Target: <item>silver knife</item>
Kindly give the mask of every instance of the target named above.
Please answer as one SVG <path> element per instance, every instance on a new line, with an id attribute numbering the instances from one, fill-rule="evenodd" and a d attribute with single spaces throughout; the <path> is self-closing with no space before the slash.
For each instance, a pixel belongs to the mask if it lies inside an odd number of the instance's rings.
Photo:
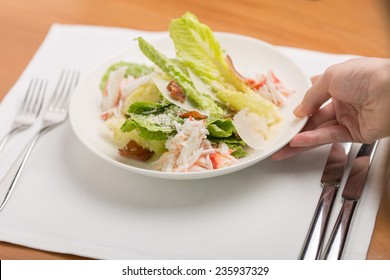
<path id="1" fill-rule="evenodd" d="M 378 140 L 371 144 L 363 144 L 360 149 L 354 161 L 342 194 L 343 204 L 331 234 L 327 245 L 325 249 L 323 259 L 341 259 L 341 258 L 345 245 L 352 219 L 355 210 L 364 188 L 366 179 L 378 142 Z"/>
<path id="2" fill-rule="evenodd" d="M 351 149 L 352 143 L 334 143 L 331 148 L 321 179 L 322 192 L 319 199 L 303 246 L 300 254 L 299 259 L 319 259 L 320 257 L 328 222 L 334 199 L 335 198 L 343 176 L 349 153 Z"/>

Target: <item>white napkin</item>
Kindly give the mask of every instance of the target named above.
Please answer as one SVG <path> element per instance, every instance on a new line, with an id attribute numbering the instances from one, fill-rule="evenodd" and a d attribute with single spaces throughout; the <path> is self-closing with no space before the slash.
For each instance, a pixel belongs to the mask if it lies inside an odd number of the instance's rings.
<path id="1" fill-rule="evenodd" d="M 7 205 L 0 213 L 0 240 L 45 250 L 103 259 L 297 259 L 321 190 L 319 183 L 329 147 L 322 147 L 282 162 L 264 161 L 242 171 L 210 179 L 183 181 L 162 180 L 134 174 L 117 168 L 100 159 L 82 145 L 67 122 L 39 139 L 16 188 Z M 79 68 L 85 75 L 97 64 L 108 57 L 134 44 L 133 38 L 140 35 L 150 40 L 157 39 L 167 33 L 153 33 L 126 29 L 54 24 L 35 56 L 14 86 L 4 99 L 0 108 L 0 138 L 8 131 L 31 77 L 44 77 L 50 80 L 49 95 L 53 88 L 62 68 Z M 348 259 L 365 259 L 368 248 L 383 187 L 384 157 L 387 147 L 382 141 L 371 170 L 367 185 L 354 220 L 344 257 Z M 283 47 L 277 47 L 297 63 L 310 76 L 320 73 L 329 65 L 348 59 L 351 55 L 336 55 Z M 0 178 L 4 175 L 23 146 L 37 129 L 37 125 L 15 136 L 0 154 Z M 342 200 L 338 197 L 334 217 Z"/>

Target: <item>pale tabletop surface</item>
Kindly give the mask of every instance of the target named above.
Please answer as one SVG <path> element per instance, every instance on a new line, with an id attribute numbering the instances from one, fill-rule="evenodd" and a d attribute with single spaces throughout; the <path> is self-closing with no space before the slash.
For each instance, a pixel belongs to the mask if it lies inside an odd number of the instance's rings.
<path id="1" fill-rule="evenodd" d="M 112 26 L 153 31 L 165 31 L 171 19 L 181 16 L 187 10 L 194 13 L 213 30 L 244 34 L 261 39 L 275 45 L 281 45 L 332 53 L 353 54 L 368 56 L 390 57 L 390 0 L 277 0 L 182 0 L 145 0 L 139 1 L 129 0 L 0 0 L 0 7 L 0 101 L 12 87 L 36 51 L 53 23 L 80 24 Z M 384 192 L 368 254 L 366 259 L 390 259 L 390 182 L 388 182 Z M 0 241 L 0 259 L 79 259 L 80 257 L 36 250 Z"/>

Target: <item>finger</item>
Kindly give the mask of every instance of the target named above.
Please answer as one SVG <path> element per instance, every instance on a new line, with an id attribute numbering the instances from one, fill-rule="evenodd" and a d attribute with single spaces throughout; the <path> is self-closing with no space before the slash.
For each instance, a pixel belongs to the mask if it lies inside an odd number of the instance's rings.
<path id="1" fill-rule="evenodd" d="M 307 123 L 303 128 L 301 132 L 313 130 L 319 128 L 333 126 L 338 124 L 335 118 L 333 104 L 328 104 L 311 117 L 309 119 Z M 271 158 L 273 160 L 281 160 L 289 158 L 299 153 L 315 148 L 317 146 L 307 147 L 292 147 L 289 145 L 287 145 L 272 155 Z"/>
<path id="2" fill-rule="evenodd" d="M 290 145 L 292 147 L 303 147 L 316 146 L 330 143 L 339 142 L 345 142 L 354 141 L 349 131 L 345 126 L 337 125 L 329 126 L 318 128 L 314 130 L 306 131 L 298 134 L 291 140 Z"/>
<path id="3" fill-rule="evenodd" d="M 294 156 L 298 154 L 312 149 L 316 147 L 315 146 L 309 147 L 292 147 L 288 145 L 287 145 L 275 153 L 271 156 L 271 159 L 275 161 L 283 160 Z"/>
<path id="4" fill-rule="evenodd" d="M 302 130 L 303 131 L 312 130 L 319 127 L 326 123 L 327 123 L 336 119 L 336 114 L 335 116 L 334 108 L 332 103 L 330 103 L 324 107 L 310 117 L 308 121 Z"/>
<path id="5" fill-rule="evenodd" d="M 328 79 L 323 75 L 317 79 L 313 85 L 306 93 L 302 101 L 294 111 L 295 115 L 300 118 L 307 116 L 317 111 L 322 105 L 324 103 L 331 97 L 328 91 Z"/>
<path id="6" fill-rule="evenodd" d="M 316 127 L 316 129 L 324 128 L 329 127 L 336 126 L 340 126 L 339 122 L 338 121 L 334 119 L 335 120 L 330 120 L 326 122 L 324 122 Z"/>
<path id="7" fill-rule="evenodd" d="M 299 153 L 301 153 L 310 150 L 319 146 L 322 145 L 322 144 L 315 145 L 310 145 L 310 141 L 308 139 L 307 135 L 303 132 L 301 132 L 301 133 L 295 136 L 288 145 L 285 146 L 271 156 L 272 160 L 281 160 L 289 158 Z M 318 130 L 321 128 L 322 129 L 330 127 L 333 127 L 337 125 L 337 120 L 332 120 L 334 121 L 329 121 L 321 125 Z M 307 133 L 311 133 L 314 131 L 312 130 Z M 327 144 L 328 143 L 323 143 L 323 144 Z"/>
<path id="8" fill-rule="evenodd" d="M 314 75 L 316 76 L 312 76 L 310 79 L 313 85 L 322 75 Z"/>

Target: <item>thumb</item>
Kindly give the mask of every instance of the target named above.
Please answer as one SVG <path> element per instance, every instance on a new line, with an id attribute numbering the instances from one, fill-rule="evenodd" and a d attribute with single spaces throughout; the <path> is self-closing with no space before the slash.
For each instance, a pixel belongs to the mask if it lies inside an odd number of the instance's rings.
<path id="1" fill-rule="evenodd" d="M 297 117 L 302 118 L 311 114 L 317 111 L 322 105 L 324 103 L 331 97 L 328 91 L 329 85 L 328 79 L 323 75 L 319 76 L 315 76 L 311 79 L 314 83 L 312 87 L 307 91 L 301 103 L 297 107 L 294 111 L 294 113 Z"/>

